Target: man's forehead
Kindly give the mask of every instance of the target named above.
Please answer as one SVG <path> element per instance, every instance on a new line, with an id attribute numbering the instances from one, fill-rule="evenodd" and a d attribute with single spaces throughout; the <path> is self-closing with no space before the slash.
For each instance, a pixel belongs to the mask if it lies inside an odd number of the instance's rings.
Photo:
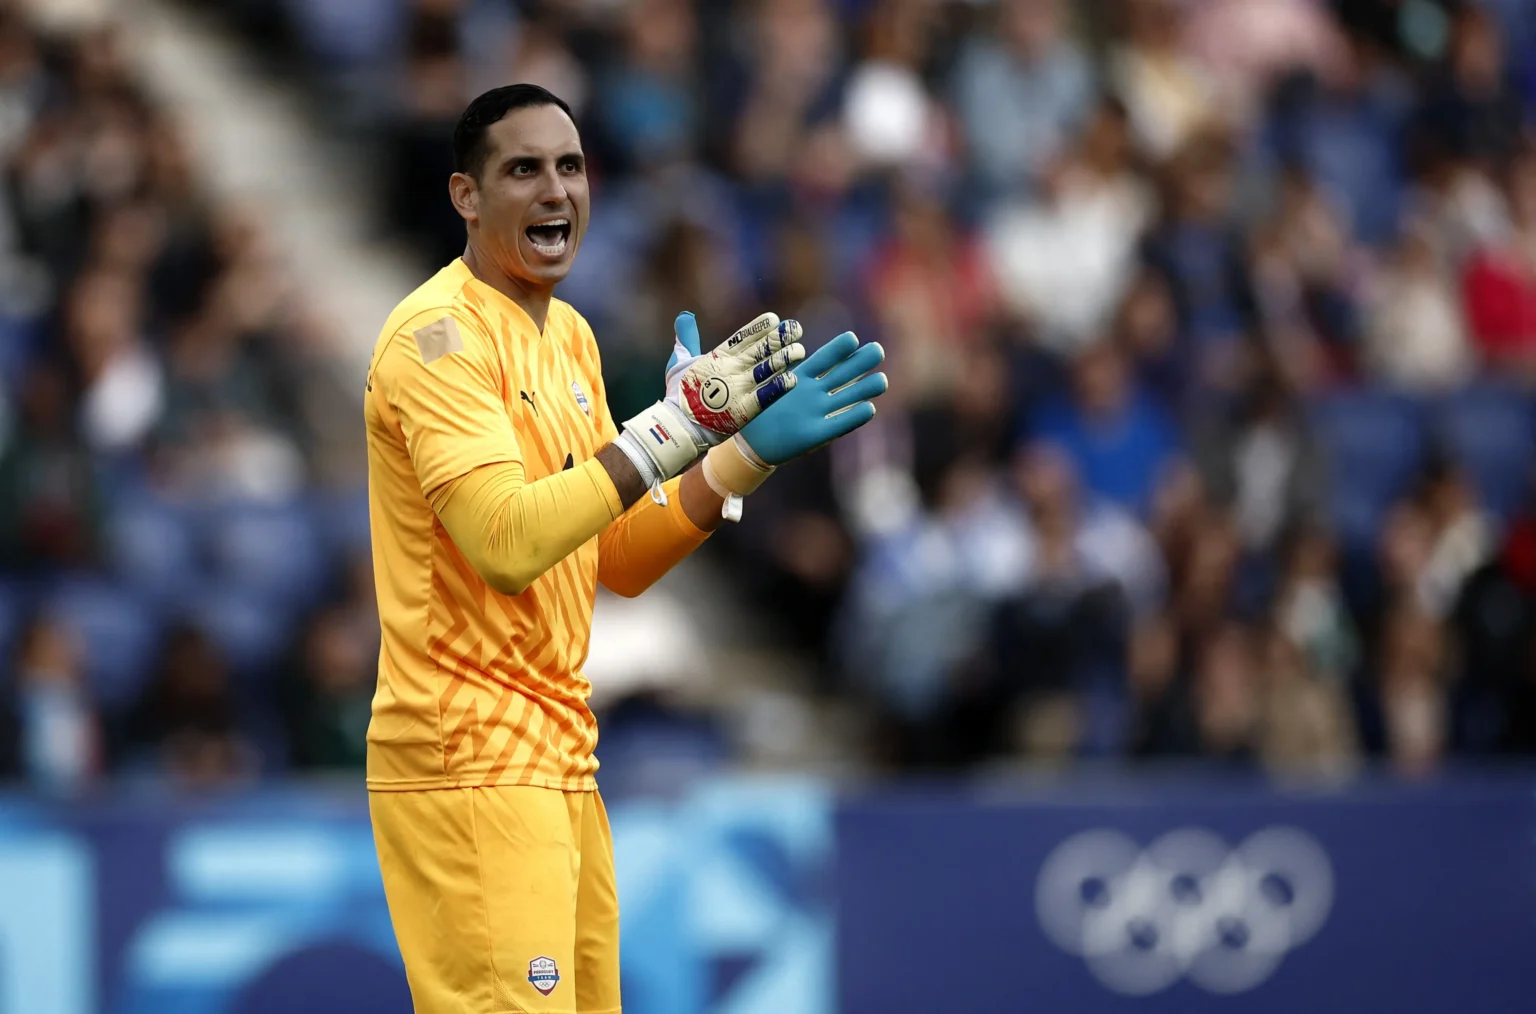
<path id="1" fill-rule="evenodd" d="M 488 128 L 488 135 L 493 144 L 493 150 L 501 157 L 518 156 L 559 155 L 581 150 L 580 135 L 571 119 L 558 106 L 548 105 L 514 110 Z"/>

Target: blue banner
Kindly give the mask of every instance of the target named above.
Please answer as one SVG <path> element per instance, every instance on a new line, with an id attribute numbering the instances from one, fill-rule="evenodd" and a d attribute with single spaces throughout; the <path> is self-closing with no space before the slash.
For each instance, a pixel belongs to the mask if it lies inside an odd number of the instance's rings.
<path id="1" fill-rule="evenodd" d="M 903 793 L 847 801 L 838 816 L 836 878 L 840 896 L 838 946 L 840 1009 L 848 1014 L 998 1014 L 1029 1011 L 1177 1014 L 1230 1011 L 1282 1014 L 1506 1012 L 1531 1010 L 1529 963 L 1536 952 L 1536 796 L 1527 777 L 1451 781 L 1435 787 L 1369 786 L 1331 794 L 1289 794 L 1249 784 L 1074 786 L 1031 798 L 980 799 L 952 794 Z"/>
<path id="2" fill-rule="evenodd" d="M 1250 782 L 1066 782 L 1034 794 L 978 794 L 974 788 L 833 795 L 828 786 L 801 780 L 720 778 L 666 800 L 610 799 L 620 892 L 626 1014 L 1005 1014 L 1020 1012 L 1202 1014 L 1206 1012 L 1496 1014 L 1530 1008 L 1525 967 L 1536 946 L 1536 779 L 1524 776 L 1463 778 L 1420 787 L 1367 783 L 1332 792 L 1288 793 Z M 64 807 L 0 798 L 0 1014 L 337 1014 L 407 1014 L 410 1003 L 387 915 L 361 791 L 292 790 L 201 802 L 159 799 Z"/>
<path id="3" fill-rule="evenodd" d="M 387 913 L 362 792 L 288 791 L 196 803 L 162 798 L 65 807 L 18 799 L 0 800 L 0 1014 L 338 1014 L 410 1014 L 409 996 Z M 719 779 L 668 801 L 610 802 L 621 901 L 625 1010 L 631 1014 L 831 1014 L 832 907 L 825 878 L 832 852 L 830 793 L 817 784 L 781 779 Z"/>

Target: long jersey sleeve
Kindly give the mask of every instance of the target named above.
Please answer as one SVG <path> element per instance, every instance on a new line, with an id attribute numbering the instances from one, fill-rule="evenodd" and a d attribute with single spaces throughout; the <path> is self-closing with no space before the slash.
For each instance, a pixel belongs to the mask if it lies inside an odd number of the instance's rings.
<path id="1" fill-rule="evenodd" d="M 649 496 L 643 498 L 603 531 L 599 538 L 599 579 L 606 588 L 622 596 L 631 597 L 641 594 L 704 541 L 709 535 L 690 521 L 681 507 L 680 477 L 663 484 L 668 499 L 665 505 L 655 503 Z"/>

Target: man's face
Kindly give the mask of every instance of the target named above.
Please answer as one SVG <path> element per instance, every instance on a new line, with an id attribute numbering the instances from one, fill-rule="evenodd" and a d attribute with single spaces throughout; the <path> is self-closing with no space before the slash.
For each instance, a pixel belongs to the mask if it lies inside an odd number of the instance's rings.
<path id="1" fill-rule="evenodd" d="M 591 203 L 579 133 L 570 118 L 556 106 L 541 106 L 514 110 L 487 130 L 489 154 L 477 181 L 457 173 L 453 182 L 455 205 L 478 235 L 481 249 L 513 280 L 537 289 L 553 287 L 568 275 L 585 230 Z"/>

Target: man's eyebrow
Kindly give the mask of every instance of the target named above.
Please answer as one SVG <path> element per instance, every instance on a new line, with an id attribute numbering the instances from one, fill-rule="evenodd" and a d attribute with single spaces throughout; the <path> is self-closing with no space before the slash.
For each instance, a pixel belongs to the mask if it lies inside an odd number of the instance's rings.
<path id="1" fill-rule="evenodd" d="M 523 153 L 511 154 L 504 156 L 500 164 L 502 168 L 508 168 L 520 165 L 537 165 L 547 161 L 558 163 L 568 161 L 585 162 L 585 154 L 578 149 L 561 154 L 552 156 L 545 156 L 541 154 Z"/>

